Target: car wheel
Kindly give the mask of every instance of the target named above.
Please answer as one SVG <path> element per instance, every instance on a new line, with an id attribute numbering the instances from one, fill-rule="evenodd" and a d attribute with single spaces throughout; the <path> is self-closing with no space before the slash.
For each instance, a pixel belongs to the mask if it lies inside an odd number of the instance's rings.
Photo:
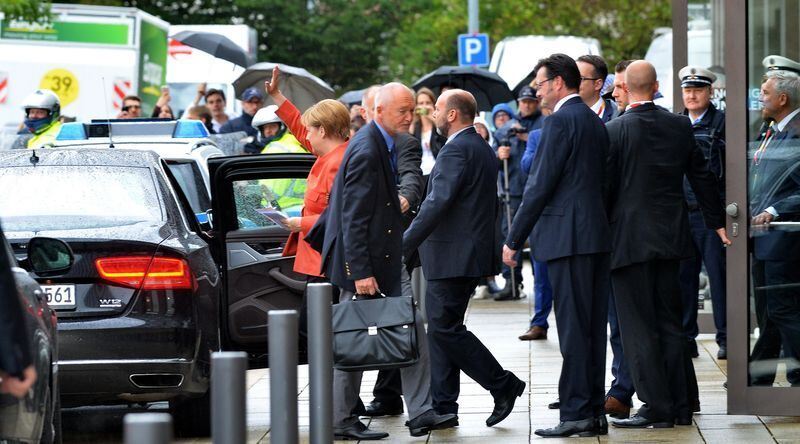
<path id="1" fill-rule="evenodd" d="M 211 432 L 210 389 L 204 395 L 197 398 L 183 398 L 175 400 L 169 402 L 170 412 L 172 414 L 174 430 L 176 437 L 209 437 Z"/>
<path id="2" fill-rule="evenodd" d="M 61 428 L 60 395 L 58 387 L 58 382 L 55 376 L 55 372 L 51 371 L 49 385 L 49 389 L 47 406 L 40 443 L 45 444 L 61 444 Z"/>

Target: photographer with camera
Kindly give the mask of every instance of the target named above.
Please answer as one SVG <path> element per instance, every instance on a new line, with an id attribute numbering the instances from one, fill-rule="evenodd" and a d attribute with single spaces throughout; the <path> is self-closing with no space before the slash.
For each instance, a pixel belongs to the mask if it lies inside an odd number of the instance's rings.
<path id="1" fill-rule="evenodd" d="M 117 119 L 130 119 L 137 118 L 141 117 L 142 105 L 141 107 L 142 100 L 137 96 L 133 95 L 129 95 L 123 98 L 122 105 L 120 112 L 117 116 Z"/>
<path id="2" fill-rule="evenodd" d="M 518 106 L 518 114 L 511 120 L 507 122 L 495 132 L 495 147 L 499 164 L 498 192 L 510 211 L 510 218 L 513 218 L 521 202 L 527 176 L 526 172 L 522 171 L 520 165 L 526 146 L 529 132 L 541 127 L 543 120 L 535 90 L 528 85 L 521 89 L 517 100 Z M 503 265 L 502 274 L 506 282 L 504 288 L 495 296 L 495 300 L 502 301 L 522 298 L 522 270 L 521 261 L 518 256 L 513 272 L 513 279 L 511 270 L 507 265 Z M 502 217 L 502 230 L 505 237 L 508 232 L 508 217 Z"/>

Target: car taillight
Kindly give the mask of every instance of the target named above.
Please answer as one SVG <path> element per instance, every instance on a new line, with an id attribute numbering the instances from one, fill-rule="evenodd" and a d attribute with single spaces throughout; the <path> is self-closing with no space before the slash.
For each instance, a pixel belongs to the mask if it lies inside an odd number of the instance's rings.
<path id="1" fill-rule="evenodd" d="M 191 272 L 187 262 L 182 259 L 163 257 L 128 256 L 110 257 L 96 259 L 95 264 L 97 271 L 103 279 L 115 283 L 144 290 L 185 289 L 193 289 L 193 282 Z"/>

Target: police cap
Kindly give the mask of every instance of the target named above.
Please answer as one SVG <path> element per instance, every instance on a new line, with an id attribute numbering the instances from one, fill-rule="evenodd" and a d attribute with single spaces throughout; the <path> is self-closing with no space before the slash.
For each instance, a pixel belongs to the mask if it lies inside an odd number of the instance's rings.
<path id="1" fill-rule="evenodd" d="M 800 75 L 800 63 L 797 62 L 785 57 L 777 55 L 769 55 L 763 59 L 762 64 L 767 72 L 780 70 L 793 72 Z"/>
<path id="2" fill-rule="evenodd" d="M 694 66 L 687 66 L 679 71 L 679 76 L 681 80 L 681 88 L 692 87 L 698 87 L 711 86 L 716 80 L 716 75 L 712 72 L 706 69 Z"/>

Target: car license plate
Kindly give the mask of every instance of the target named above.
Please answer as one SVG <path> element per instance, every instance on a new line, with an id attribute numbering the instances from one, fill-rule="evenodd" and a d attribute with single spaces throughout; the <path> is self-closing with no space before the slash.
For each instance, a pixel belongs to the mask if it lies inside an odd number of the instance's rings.
<path id="1" fill-rule="evenodd" d="M 75 285 L 41 285 L 42 289 L 46 295 L 48 306 L 59 309 L 75 308 L 76 304 L 75 299 Z"/>

